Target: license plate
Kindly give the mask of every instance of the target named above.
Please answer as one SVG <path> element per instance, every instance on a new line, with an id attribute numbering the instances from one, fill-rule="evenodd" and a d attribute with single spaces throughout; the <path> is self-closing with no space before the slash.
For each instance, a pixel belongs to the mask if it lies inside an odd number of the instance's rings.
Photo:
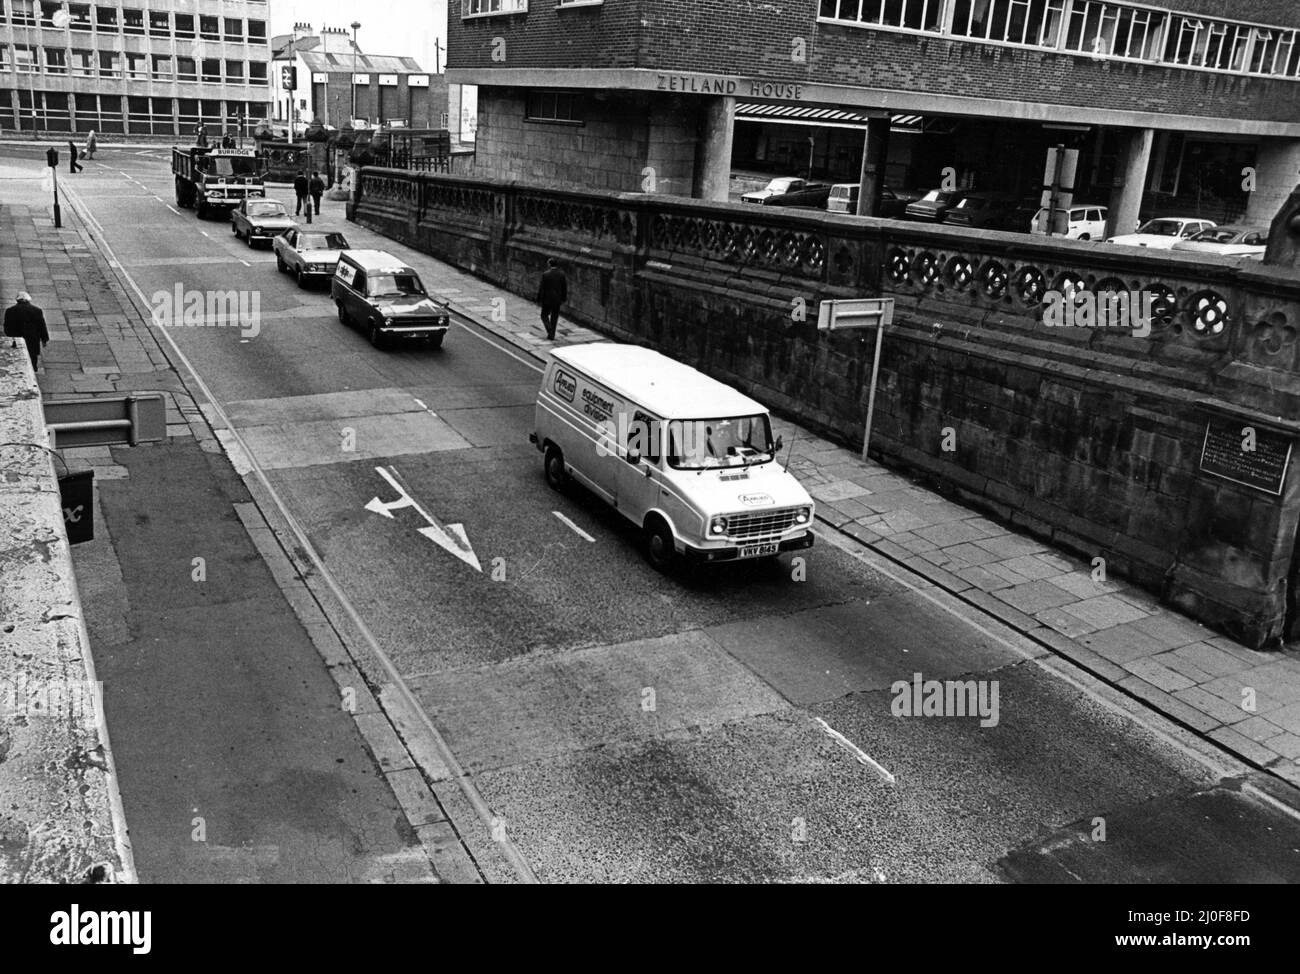
<path id="1" fill-rule="evenodd" d="M 768 543 L 764 544 L 747 546 L 740 548 L 738 558 L 743 559 L 768 556 L 779 554 L 779 543 Z"/>

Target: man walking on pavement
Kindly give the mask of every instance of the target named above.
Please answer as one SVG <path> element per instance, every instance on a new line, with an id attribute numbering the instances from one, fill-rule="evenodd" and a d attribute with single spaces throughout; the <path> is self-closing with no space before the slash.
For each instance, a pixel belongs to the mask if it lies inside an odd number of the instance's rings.
<path id="1" fill-rule="evenodd" d="M 555 340 L 560 308 L 567 300 L 567 279 L 558 266 L 555 258 L 548 258 L 548 268 L 541 277 L 537 300 L 541 307 L 541 316 L 548 340 Z"/>
<path id="2" fill-rule="evenodd" d="M 70 173 L 75 174 L 80 172 L 85 168 L 78 163 L 79 151 L 74 141 L 70 139 L 68 143 L 70 151 L 69 159 L 70 161 Z"/>
<path id="3" fill-rule="evenodd" d="M 23 338 L 28 350 L 34 371 L 39 370 L 39 358 L 42 347 L 48 345 L 49 335 L 42 310 L 31 302 L 30 294 L 25 291 L 17 293 L 16 304 L 5 311 L 3 329 L 4 335 L 13 339 Z M 17 347 L 15 340 L 12 347 Z"/>
<path id="4" fill-rule="evenodd" d="M 322 198 L 326 188 L 325 182 L 321 176 L 320 171 L 314 171 L 309 182 L 309 186 L 310 194 L 314 202 L 314 207 L 316 215 L 320 215 Z"/>
<path id="5" fill-rule="evenodd" d="M 311 211 L 311 205 L 309 197 L 309 181 L 305 173 L 300 170 L 297 175 L 294 181 L 294 187 L 297 203 L 295 215 L 302 215 L 304 204 L 306 204 L 308 219 L 310 223 Z"/>

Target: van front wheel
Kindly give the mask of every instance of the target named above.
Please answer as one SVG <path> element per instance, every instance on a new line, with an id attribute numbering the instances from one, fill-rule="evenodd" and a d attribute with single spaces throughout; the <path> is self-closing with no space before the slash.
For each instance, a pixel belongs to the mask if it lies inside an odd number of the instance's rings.
<path id="1" fill-rule="evenodd" d="M 646 526 L 646 551 L 648 560 L 655 569 L 662 572 L 667 572 L 674 567 L 676 560 L 676 554 L 671 531 L 662 520 L 656 519 Z"/>
<path id="2" fill-rule="evenodd" d="M 562 452 L 557 447 L 549 447 L 546 452 L 544 463 L 546 480 L 549 486 L 556 491 L 562 491 L 567 487 L 569 479 L 565 466 Z"/>

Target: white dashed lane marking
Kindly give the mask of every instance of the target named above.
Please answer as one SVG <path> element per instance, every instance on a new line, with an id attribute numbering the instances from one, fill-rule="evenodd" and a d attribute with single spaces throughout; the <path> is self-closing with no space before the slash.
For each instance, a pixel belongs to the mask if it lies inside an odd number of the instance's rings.
<path id="1" fill-rule="evenodd" d="M 596 539 L 586 532 L 565 515 L 558 511 L 553 511 L 554 516 L 582 538 L 589 542 L 594 543 Z"/>
<path id="2" fill-rule="evenodd" d="M 834 729 L 823 719 L 819 717 L 814 719 L 822 728 L 829 737 L 846 750 L 857 760 L 864 765 L 873 769 L 888 783 L 893 784 L 897 781 L 895 776 L 872 758 L 864 751 L 842 734 Z"/>

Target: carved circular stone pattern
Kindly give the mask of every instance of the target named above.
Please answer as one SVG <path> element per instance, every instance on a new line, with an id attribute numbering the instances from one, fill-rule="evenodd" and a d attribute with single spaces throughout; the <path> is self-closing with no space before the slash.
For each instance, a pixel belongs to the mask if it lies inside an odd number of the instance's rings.
<path id="1" fill-rule="evenodd" d="M 1199 337 L 1217 337 L 1226 329 L 1229 318 L 1229 311 L 1226 299 L 1214 291 L 1206 290 L 1193 295 L 1189 302 L 1189 309 L 1191 313 L 1193 332 Z"/>
<path id="2" fill-rule="evenodd" d="M 1252 337 L 1256 350 L 1263 355 L 1274 356 L 1286 354 L 1288 362 L 1294 353 L 1294 348 L 1297 339 L 1296 328 L 1271 321 L 1263 321 L 1255 326 Z M 1285 322 L 1284 316 L 1269 316 L 1272 317 L 1282 317 Z"/>
<path id="3" fill-rule="evenodd" d="M 915 281 L 924 288 L 932 288 L 939 275 L 939 262 L 933 253 L 924 252 L 917 255 L 912 262 L 912 273 Z"/>
<path id="4" fill-rule="evenodd" d="M 907 253 L 901 250 L 895 249 L 889 254 L 887 273 L 891 283 L 901 286 L 908 282 L 910 274 L 910 263 Z"/>
<path id="5" fill-rule="evenodd" d="M 981 291 L 988 299 L 1001 299 L 1006 293 L 1010 282 L 1007 268 L 998 261 L 988 261 L 979 272 L 979 282 Z"/>
<path id="6" fill-rule="evenodd" d="M 1013 291 L 1021 303 L 1029 307 L 1035 307 L 1041 304 L 1047 289 L 1045 275 L 1035 267 L 1023 267 L 1015 275 L 1013 285 Z"/>
<path id="7" fill-rule="evenodd" d="M 972 286 L 975 275 L 975 268 L 973 263 L 967 258 L 960 256 L 955 256 L 949 259 L 945 268 L 944 278 L 949 285 L 959 291 L 965 291 Z"/>
<path id="8" fill-rule="evenodd" d="M 813 271 L 820 270 L 826 263 L 826 253 L 825 246 L 819 238 L 810 236 L 805 238 L 802 250 L 802 263 Z"/>
<path id="9" fill-rule="evenodd" d="M 1153 295 L 1152 306 L 1153 327 L 1159 329 L 1169 328 L 1173 324 L 1177 310 L 1177 297 L 1172 288 L 1160 283 L 1151 283 L 1144 289 Z"/>

